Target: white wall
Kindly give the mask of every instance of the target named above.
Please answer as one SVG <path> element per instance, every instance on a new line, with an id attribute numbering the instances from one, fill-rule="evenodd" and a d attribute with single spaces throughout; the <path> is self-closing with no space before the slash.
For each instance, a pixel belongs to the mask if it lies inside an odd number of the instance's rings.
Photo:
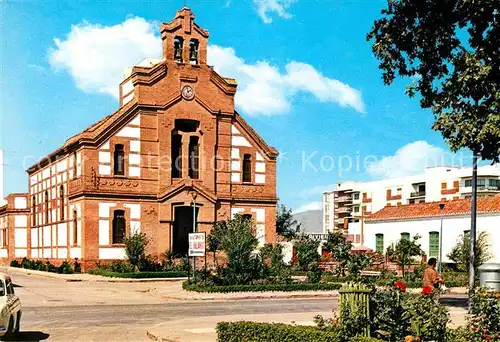
<path id="1" fill-rule="evenodd" d="M 428 256 L 429 252 L 429 233 L 433 231 L 439 232 L 440 228 L 440 218 L 432 218 L 428 219 L 421 219 L 397 221 L 365 222 L 364 229 L 364 246 L 376 250 L 376 234 L 380 233 L 384 235 L 384 252 L 388 246 L 399 241 L 402 232 L 409 232 L 411 238 L 417 234 L 421 236 L 420 242 L 423 250 Z M 470 230 L 470 217 L 463 216 L 461 217 L 449 217 L 443 219 L 443 262 L 452 262 L 446 256 L 453 249 L 460 237 L 466 230 Z M 477 226 L 478 232 L 483 231 L 487 231 L 489 235 L 491 248 L 490 251 L 494 257 L 489 262 L 500 263 L 500 251 L 497 247 L 500 242 L 500 214 L 478 215 L 477 222 Z"/>

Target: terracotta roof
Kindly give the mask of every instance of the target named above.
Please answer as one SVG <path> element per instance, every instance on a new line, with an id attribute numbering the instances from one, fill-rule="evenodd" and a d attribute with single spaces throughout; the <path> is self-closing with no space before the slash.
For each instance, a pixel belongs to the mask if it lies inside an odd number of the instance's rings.
<path id="1" fill-rule="evenodd" d="M 428 203 L 424 203 L 396 206 L 388 206 L 373 214 L 365 219 L 366 222 L 376 221 L 397 220 L 432 217 L 437 217 L 441 216 L 439 204 L 442 202 L 432 202 Z M 471 204 L 471 199 L 458 199 L 456 200 L 444 201 L 445 205 L 443 212 L 443 216 L 457 216 L 470 214 Z M 478 198 L 477 207 L 477 213 L 500 213 L 500 195 L 495 196 L 484 197 Z"/>

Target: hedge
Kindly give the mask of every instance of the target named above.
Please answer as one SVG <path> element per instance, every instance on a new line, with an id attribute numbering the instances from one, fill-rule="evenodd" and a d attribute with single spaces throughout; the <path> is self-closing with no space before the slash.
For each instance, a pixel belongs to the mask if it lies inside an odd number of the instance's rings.
<path id="1" fill-rule="evenodd" d="M 252 292 L 275 291 L 282 291 L 286 292 L 295 291 L 320 291 L 337 290 L 342 287 L 342 283 L 303 283 L 281 284 L 269 284 L 247 285 L 239 285 L 217 286 L 218 285 L 206 286 L 193 284 L 189 284 L 186 280 L 183 284 L 183 289 L 188 291 L 203 292 L 219 292 L 223 293 L 232 292 Z"/>
<path id="2" fill-rule="evenodd" d="M 90 274 L 109 277 L 141 279 L 146 278 L 169 278 L 188 277 L 188 271 L 174 270 L 170 271 L 150 272 L 139 272 L 123 273 L 100 269 L 96 269 L 94 270 L 89 270 L 88 273 Z"/>
<path id="3" fill-rule="evenodd" d="M 341 340 L 337 332 L 330 330 L 324 330 L 311 326 L 299 326 L 276 323 L 261 323 L 241 321 L 239 322 L 219 322 L 216 328 L 219 342 L 239 342 L 243 341 L 248 342 L 337 342 Z M 363 337 L 356 337 L 350 340 L 352 342 L 382 342 L 376 339 Z"/>

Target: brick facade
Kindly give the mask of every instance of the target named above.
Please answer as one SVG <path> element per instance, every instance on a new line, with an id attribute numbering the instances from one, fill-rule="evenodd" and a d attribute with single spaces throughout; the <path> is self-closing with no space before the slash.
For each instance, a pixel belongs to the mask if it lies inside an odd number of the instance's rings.
<path id="1" fill-rule="evenodd" d="M 194 23 L 194 15 L 187 7 L 177 12 L 174 20 L 161 26 L 163 56 L 162 60 L 149 59 L 132 68 L 120 86 L 120 109 L 70 139 L 60 148 L 27 170 L 29 177 L 28 207 L 31 209 L 28 256 L 34 258 L 64 259 L 77 257 L 87 264 L 102 260 L 117 260 L 125 257 L 117 227 L 124 224 L 126 237 L 136 231 L 144 232 L 150 237 L 149 254 L 159 256 L 167 250 L 185 250 L 178 246 L 192 229 L 193 201 L 196 206 L 197 231 L 209 232 L 215 221 L 228 219 L 237 213 L 250 215 L 255 222 L 256 234 L 260 244 L 276 242 L 276 167 L 277 151 L 267 145 L 234 109 L 234 98 L 237 88 L 236 80 L 219 76 L 205 61 L 209 33 Z"/>

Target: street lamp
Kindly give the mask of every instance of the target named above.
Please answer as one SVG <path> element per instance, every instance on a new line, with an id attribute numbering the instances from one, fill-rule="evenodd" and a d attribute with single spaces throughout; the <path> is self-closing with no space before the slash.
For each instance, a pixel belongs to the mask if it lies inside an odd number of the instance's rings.
<path id="1" fill-rule="evenodd" d="M 442 262 L 442 244 L 443 224 L 443 210 L 445 206 L 444 202 L 439 204 L 440 212 L 440 224 L 439 243 L 439 272 L 441 276 L 442 274 L 443 269 Z"/>
<path id="2" fill-rule="evenodd" d="M 196 233 L 196 202 L 197 192 L 193 190 L 194 191 L 190 191 L 189 193 L 192 199 L 193 207 L 193 230 L 192 228 L 193 233 Z M 193 277 L 195 280 L 196 282 L 195 275 L 196 266 L 195 263 L 195 258 L 193 255 L 192 259 L 193 267 Z"/>

